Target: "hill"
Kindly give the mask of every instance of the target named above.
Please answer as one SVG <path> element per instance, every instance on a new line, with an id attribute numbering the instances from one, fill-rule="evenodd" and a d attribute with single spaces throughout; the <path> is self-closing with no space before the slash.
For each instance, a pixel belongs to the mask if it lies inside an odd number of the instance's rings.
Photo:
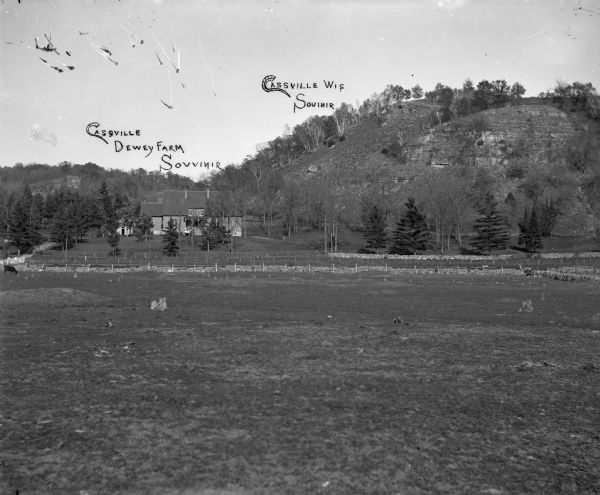
<path id="1" fill-rule="evenodd" d="M 383 213 L 388 240 L 405 210 L 405 202 L 412 197 L 425 217 L 428 229 L 433 232 L 432 245 L 437 252 L 466 247 L 473 223 L 489 198 L 515 240 L 529 223 L 541 236 L 560 235 L 600 239 L 600 98 L 590 83 L 558 84 L 554 91 L 535 98 L 522 98 L 525 89 L 516 82 L 511 89 L 505 81 L 482 81 L 475 87 L 468 79 L 460 90 L 439 84 L 423 98 L 419 87 L 408 90 L 392 85 L 355 107 L 344 103 L 329 116 L 312 116 L 289 132 L 264 144 L 238 166 L 227 167 L 202 184 L 171 173 L 105 170 L 93 163 L 83 165 L 64 162 L 54 167 L 38 163 L 0 168 L 0 201 L 3 211 L 0 226 L 7 225 L 7 215 L 24 182 L 29 185 L 37 203 L 85 201 L 96 204 L 100 187 L 104 181 L 117 209 L 150 198 L 163 189 L 212 189 L 220 192 L 218 204 L 213 204 L 216 214 L 242 214 L 256 223 L 267 237 L 302 235 L 311 229 L 322 231 L 322 247 L 337 250 L 346 232 L 361 235 L 375 206 Z M 52 224 L 46 212 L 58 212 L 56 204 L 43 205 L 43 223 Z M 78 196 L 55 194 L 55 190 L 77 191 Z"/>
<path id="2" fill-rule="evenodd" d="M 597 160 L 598 124 L 579 113 L 567 112 L 544 100 L 534 99 L 524 104 L 486 110 L 431 126 L 431 115 L 440 111 L 441 105 L 424 100 L 411 101 L 393 109 L 378 122 L 374 118 L 358 122 L 347 129 L 344 141 L 320 148 L 293 161 L 284 170 L 286 177 L 297 183 L 301 189 L 317 188 L 326 183 L 330 192 L 341 197 L 337 209 L 348 223 L 361 223 L 364 202 L 383 203 L 388 207 L 391 225 L 409 194 L 417 196 L 423 204 L 436 202 L 431 195 L 444 190 L 444 184 L 455 179 L 463 182 L 471 191 L 491 189 L 513 229 L 517 229 L 522 213 L 530 204 L 553 200 L 561 209 L 562 221 L 557 223 L 559 233 L 572 236 L 592 228 L 592 213 L 599 208 L 592 191 L 599 169 L 588 163 L 578 170 L 573 150 L 589 148 L 597 150 L 593 159 Z M 443 206 L 431 204 L 428 213 L 435 217 L 434 209 Z M 587 216 L 574 222 L 574 217 Z M 475 200 L 471 214 L 476 207 Z"/>

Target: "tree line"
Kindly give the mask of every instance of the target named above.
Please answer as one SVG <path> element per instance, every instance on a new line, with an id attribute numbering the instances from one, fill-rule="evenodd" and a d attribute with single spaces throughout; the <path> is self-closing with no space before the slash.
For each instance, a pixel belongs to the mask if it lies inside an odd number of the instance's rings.
<path id="1" fill-rule="evenodd" d="M 107 170 L 94 163 L 77 164 L 65 161 L 53 166 L 47 164 L 33 163 L 27 164 L 17 163 L 13 166 L 0 167 L 0 201 L 6 201 L 7 194 L 18 193 L 21 189 L 23 184 L 28 184 L 32 189 L 45 195 L 59 188 L 67 188 L 76 189 L 83 194 L 94 194 L 100 188 L 102 183 L 106 183 L 109 190 L 116 194 L 135 200 L 143 198 L 150 193 L 170 189 L 186 189 L 205 188 L 206 184 L 171 172 L 148 171 L 141 168 L 125 171 L 115 169 Z"/>
<path id="2" fill-rule="evenodd" d="M 474 234 L 470 239 L 469 245 L 461 248 L 461 254 L 480 254 L 491 255 L 493 251 L 504 250 L 508 247 L 510 237 L 506 222 L 498 210 L 498 205 L 492 194 L 488 192 L 485 197 L 472 226 Z M 433 248 L 432 232 L 426 216 L 417 205 L 412 196 L 404 204 L 405 209 L 392 234 L 392 243 L 387 252 L 391 254 L 408 255 L 415 255 Z M 552 205 L 546 204 L 539 215 L 535 208 L 525 212 L 523 220 L 519 224 L 518 244 L 524 252 L 535 253 L 543 247 L 542 238 L 550 235 L 556 215 Z M 373 206 L 368 218 L 364 234 L 367 246 L 359 252 L 378 254 L 381 250 L 385 250 L 389 242 L 386 230 L 384 218 L 377 206 Z"/>
<path id="3" fill-rule="evenodd" d="M 105 238 L 109 246 L 109 255 L 118 257 L 121 253 L 120 244 L 121 237 L 119 229 L 124 228 L 135 236 L 138 241 L 143 241 L 152 235 L 153 221 L 151 217 L 141 212 L 141 203 L 132 201 L 126 196 L 110 192 L 106 182 L 102 182 L 101 186 L 94 192 L 83 194 L 75 189 L 61 188 L 44 195 L 38 192 L 34 193 L 28 185 L 23 185 L 21 189 L 8 195 L 6 201 L 0 204 L 0 230 L 5 238 L 17 249 L 18 255 L 29 252 L 46 240 L 55 243 L 63 249 L 69 249 L 83 241 L 84 237 L 91 234 Z M 210 218 L 205 218 L 201 225 L 202 236 L 197 239 L 200 249 L 209 250 L 226 241 L 228 233 L 215 219 L 216 210 L 208 204 L 207 214 Z M 180 248 L 180 233 L 177 225 L 171 218 L 163 236 L 165 255 L 176 256 Z"/>
<path id="4" fill-rule="evenodd" d="M 0 228 L 4 235 L 17 250 L 19 254 L 29 252 L 45 240 L 57 243 L 64 249 L 70 248 L 83 240 L 84 236 L 93 231 L 106 238 L 111 249 L 111 254 L 119 255 L 119 237 L 118 228 L 122 225 L 131 229 L 140 237 L 148 234 L 152 226 L 152 219 L 148 216 L 140 213 L 141 203 L 131 203 L 128 197 L 116 193 L 111 195 L 104 181 L 96 192 L 85 194 L 70 188 L 61 188 L 44 195 L 39 192 L 33 193 L 29 185 L 23 185 L 20 191 L 10 193 L 0 205 Z"/>

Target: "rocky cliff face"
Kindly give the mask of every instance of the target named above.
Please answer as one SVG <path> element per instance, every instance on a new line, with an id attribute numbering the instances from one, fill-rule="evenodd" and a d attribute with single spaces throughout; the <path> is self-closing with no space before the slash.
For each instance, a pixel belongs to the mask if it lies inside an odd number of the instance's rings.
<path id="1" fill-rule="evenodd" d="M 444 167 L 467 161 L 479 167 L 496 167 L 505 165 L 509 159 L 521 156 L 537 161 L 550 161 L 563 151 L 567 142 L 576 132 L 574 124 L 567 114 L 551 106 L 545 105 L 523 105 L 490 110 L 431 128 L 409 145 L 408 161 L 425 166 Z"/>
<path id="2" fill-rule="evenodd" d="M 505 107 L 477 113 L 439 125 L 430 126 L 431 114 L 439 107 L 434 103 L 421 100 L 408 103 L 387 115 L 382 123 L 378 124 L 372 120 L 362 121 L 348 129 L 345 141 L 337 143 L 332 148 L 323 147 L 294 161 L 287 173 L 298 176 L 340 171 L 346 174 L 358 174 L 358 180 L 367 172 L 375 169 L 387 169 L 390 176 L 406 176 L 407 168 L 413 171 L 408 176 L 427 167 L 441 168 L 462 163 L 493 169 L 503 168 L 513 158 L 526 158 L 531 162 L 548 163 L 564 152 L 565 145 L 576 132 L 575 123 L 569 115 L 553 106 L 542 104 Z M 403 149 L 399 154 L 394 153 L 394 149 Z"/>

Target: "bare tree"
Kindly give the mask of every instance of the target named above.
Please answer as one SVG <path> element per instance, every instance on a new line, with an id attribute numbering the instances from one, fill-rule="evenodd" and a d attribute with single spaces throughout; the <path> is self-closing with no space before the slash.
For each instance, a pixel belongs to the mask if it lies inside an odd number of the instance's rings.
<path id="1" fill-rule="evenodd" d="M 294 128 L 294 134 L 302 144 L 306 151 L 310 152 L 315 151 L 319 147 L 325 136 L 325 133 L 323 121 L 319 116 L 313 116 Z"/>
<path id="2" fill-rule="evenodd" d="M 340 137 L 344 135 L 347 128 L 350 125 L 356 120 L 356 113 L 353 107 L 343 102 L 334 112 L 332 116 L 334 120 L 336 127 L 338 136 Z"/>

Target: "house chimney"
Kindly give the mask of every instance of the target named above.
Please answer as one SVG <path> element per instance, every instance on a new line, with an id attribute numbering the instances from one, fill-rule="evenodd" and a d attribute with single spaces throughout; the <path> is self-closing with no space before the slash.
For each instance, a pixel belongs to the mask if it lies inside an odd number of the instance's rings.
<path id="1" fill-rule="evenodd" d="M 184 190 L 184 199 L 186 199 L 187 201 L 188 196 L 187 192 L 187 188 L 185 189 Z"/>
<path id="2" fill-rule="evenodd" d="M 210 196 L 210 191 L 208 187 L 206 191 L 206 196 L 207 200 L 208 200 Z"/>

